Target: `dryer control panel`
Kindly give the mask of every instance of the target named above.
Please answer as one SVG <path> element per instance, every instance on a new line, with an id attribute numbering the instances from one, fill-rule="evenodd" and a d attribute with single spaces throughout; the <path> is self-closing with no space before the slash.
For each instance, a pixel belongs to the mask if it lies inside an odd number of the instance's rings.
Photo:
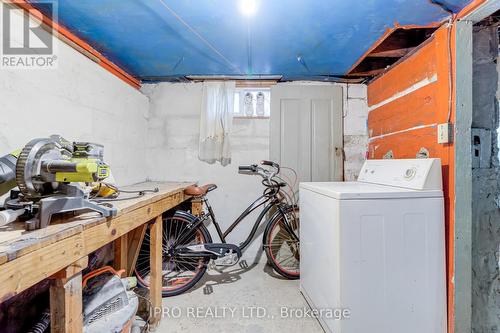
<path id="1" fill-rule="evenodd" d="M 358 181 L 362 182 L 406 188 L 418 190 L 442 190 L 442 185 L 441 166 L 440 159 L 428 158 L 430 159 L 393 159 L 371 160 L 366 160 L 358 177 Z"/>

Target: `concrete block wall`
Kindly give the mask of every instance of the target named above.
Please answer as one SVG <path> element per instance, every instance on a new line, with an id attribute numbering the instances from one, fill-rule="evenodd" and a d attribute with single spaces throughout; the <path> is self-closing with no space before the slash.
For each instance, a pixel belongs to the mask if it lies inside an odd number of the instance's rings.
<path id="1" fill-rule="evenodd" d="M 497 62 L 498 58 L 498 32 L 496 27 L 474 27 L 473 41 L 473 127 L 490 130 L 492 138 L 492 157 L 490 167 L 472 169 L 472 313 L 472 332 L 479 333 L 500 331 L 500 204 L 500 166 L 498 158 L 499 149 L 498 134 L 499 122 L 498 101 L 496 95 L 499 90 L 498 85 L 499 81 L 500 67 Z"/>
<path id="2" fill-rule="evenodd" d="M 94 142 L 103 144 L 105 148 L 104 157 L 111 167 L 119 186 L 144 181 L 147 177 L 145 172 L 146 158 L 147 115 L 149 110 L 149 101 L 145 96 L 64 43 L 55 39 L 58 61 L 57 69 L 23 70 L 14 70 L 0 69 L 0 155 L 23 147 L 30 139 L 58 134 L 69 140 Z M 32 288 L 0 305 L 0 332 L 26 332 L 48 304 L 48 281 L 43 281 Z"/>
<path id="3" fill-rule="evenodd" d="M 269 159 L 269 119 L 234 119 L 232 135 L 232 163 L 224 168 L 218 164 L 210 165 L 198 160 L 199 123 L 202 93 L 202 83 L 162 83 L 143 86 L 142 91 L 149 97 L 151 105 L 150 111 L 147 143 L 148 151 L 148 176 L 154 180 L 174 180 L 199 181 L 200 183 L 215 182 L 220 188 L 208 196 L 223 229 L 227 228 L 249 204 L 263 192 L 259 177 L 240 175 L 237 169 L 238 165 L 255 163 L 263 159 Z M 349 180 L 355 179 L 364 159 L 367 144 L 366 125 L 367 110 L 366 103 L 366 86 L 344 85 L 345 95 L 351 97 L 344 100 L 345 109 L 344 128 L 349 134 L 346 138 L 346 162 L 345 169 Z M 246 238 L 256 218 L 255 214 L 235 229 L 234 233 L 228 237 L 228 241 L 239 243 Z M 261 240 L 258 236 L 247 251 L 247 259 L 254 260 L 259 253 Z M 215 230 L 211 225 L 210 230 L 215 237 Z"/>
<path id="4" fill-rule="evenodd" d="M 46 137 L 52 134 L 59 134 L 69 140 L 103 143 L 105 160 L 111 165 L 113 173 L 119 184 L 124 185 L 146 180 L 144 169 L 146 150 L 147 115 L 149 107 L 149 101 L 145 96 L 64 43 L 55 38 L 58 61 L 57 69 L 24 70 L 0 69 L 0 99 L 1 103 L 0 130 L 0 152 L 5 153 L 23 147 L 29 140 L 39 137 Z"/>
<path id="5" fill-rule="evenodd" d="M 366 85 L 356 84 L 347 84 L 344 89 L 346 100 L 344 104 L 344 150 L 345 154 L 344 171 L 344 178 L 347 182 L 356 180 L 360 170 L 366 158 L 366 154 L 368 145 L 367 118 L 368 114 L 367 97 L 367 89 Z"/>
<path id="6" fill-rule="evenodd" d="M 256 163 L 263 159 L 268 159 L 269 151 L 269 119 L 234 119 L 231 140 L 232 163 L 224 168 L 218 163 L 211 165 L 198 160 L 199 125 L 202 95 L 202 83 L 175 84 L 163 83 L 155 85 L 143 85 L 143 92 L 149 96 L 151 103 L 147 143 L 148 147 L 148 176 L 154 180 L 172 180 L 197 181 L 201 184 L 208 183 L 216 183 L 219 188 L 210 194 L 209 198 L 221 227 L 224 231 L 239 215 L 246 207 L 262 193 L 261 177 L 237 174 L 239 165 Z M 251 216 L 235 229 L 227 240 L 239 244 L 247 237 L 257 216 Z M 249 259 L 253 259 L 259 252 L 260 238 L 246 251 Z M 212 224 L 209 228 L 215 242 L 219 241 Z"/>
<path id="7" fill-rule="evenodd" d="M 55 69 L 26 70 L 0 69 L 0 152 L 5 153 L 23 147 L 29 140 L 39 137 L 46 137 L 52 134 L 59 134 L 69 140 L 97 142 L 105 145 L 105 159 L 111 166 L 114 175 L 120 185 L 135 183 L 146 180 L 144 169 L 146 154 L 145 142 L 149 101 L 144 95 L 117 78 L 72 48 L 56 39 L 55 40 L 59 66 Z"/>

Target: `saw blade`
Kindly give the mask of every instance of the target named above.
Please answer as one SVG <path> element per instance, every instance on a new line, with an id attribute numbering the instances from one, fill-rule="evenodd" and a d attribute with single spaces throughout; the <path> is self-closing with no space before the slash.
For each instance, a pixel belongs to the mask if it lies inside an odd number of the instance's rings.
<path id="1" fill-rule="evenodd" d="M 27 144 L 21 151 L 18 158 L 16 166 L 16 182 L 20 191 L 26 198 L 33 199 L 41 197 L 43 194 L 43 181 L 34 179 L 35 177 L 40 176 L 39 166 L 42 159 L 45 155 L 53 152 L 54 155 L 60 156 L 60 146 L 53 140 L 45 138 L 34 139 Z"/>
<path id="2" fill-rule="evenodd" d="M 20 191 L 24 196 L 28 196 L 30 192 L 29 193 L 28 187 L 25 181 L 24 172 L 26 165 L 28 156 L 33 146 L 32 141 L 26 145 L 21 151 L 17 160 L 16 167 L 16 182 L 18 187 Z"/>

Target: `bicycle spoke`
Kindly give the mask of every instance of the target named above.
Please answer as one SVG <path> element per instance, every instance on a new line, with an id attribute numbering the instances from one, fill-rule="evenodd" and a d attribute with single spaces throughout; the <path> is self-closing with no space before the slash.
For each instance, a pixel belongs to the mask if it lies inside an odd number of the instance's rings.
<path id="1" fill-rule="evenodd" d="M 294 235 L 299 236 L 299 225 L 300 227 L 298 216 L 293 212 L 287 212 L 288 225 L 283 218 L 276 222 L 271 231 L 267 241 L 266 248 L 277 268 L 289 274 L 293 274 L 298 276 L 300 263 L 299 244 L 299 240 Z"/>
<path id="2" fill-rule="evenodd" d="M 204 243 L 205 240 L 199 228 L 193 229 L 188 228 L 190 222 L 186 219 L 173 217 L 165 220 L 162 237 L 162 250 L 163 254 L 162 267 L 163 290 L 173 290 L 181 288 L 194 279 L 206 265 L 207 259 L 198 257 L 180 256 L 173 255 L 172 246 L 180 247 Z M 149 257 L 150 231 L 146 231 L 136 264 L 136 274 L 141 283 L 149 285 L 150 277 L 150 261 Z"/>

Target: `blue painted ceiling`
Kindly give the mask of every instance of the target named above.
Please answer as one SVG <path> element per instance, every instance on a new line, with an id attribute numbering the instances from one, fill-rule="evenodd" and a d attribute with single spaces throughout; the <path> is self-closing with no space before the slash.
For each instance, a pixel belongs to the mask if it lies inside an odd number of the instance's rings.
<path id="1" fill-rule="evenodd" d="M 443 20 L 450 14 L 428 0 L 309 0 L 259 0 L 256 14 L 249 19 L 239 12 L 238 0 L 58 0 L 58 22 L 91 45 L 115 63 L 137 78 L 165 80 L 188 75 L 282 75 L 287 79 L 304 79 L 327 75 L 343 75 L 387 29 L 397 22 L 401 25 L 412 24 L 422 25 Z M 471 0 L 448 0 L 443 2 L 456 13 Z"/>

